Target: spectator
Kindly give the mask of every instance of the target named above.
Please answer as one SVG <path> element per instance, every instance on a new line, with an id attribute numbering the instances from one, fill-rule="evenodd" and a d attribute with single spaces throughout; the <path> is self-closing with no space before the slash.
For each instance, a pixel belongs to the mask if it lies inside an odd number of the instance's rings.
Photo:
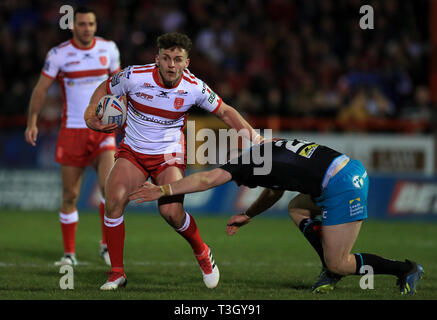
<path id="1" fill-rule="evenodd" d="M 114 40 L 120 46 L 123 66 L 153 58 L 153 40 L 159 34 L 172 30 L 188 33 L 196 41 L 193 56 L 197 62 L 192 71 L 211 83 L 221 83 L 217 88 L 231 98 L 230 103 L 239 105 L 250 116 L 270 115 L 312 117 L 334 117 L 341 111 L 359 119 L 366 113 L 376 116 L 408 116 L 408 112 L 402 110 L 411 106 L 417 86 L 427 82 L 429 69 L 428 20 L 429 2 L 392 0 L 384 2 L 374 0 L 369 3 L 375 9 L 375 30 L 361 30 L 358 23 L 360 7 L 365 1 L 320 1 L 301 0 L 249 1 L 243 11 L 235 1 L 190 0 L 183 6 L 174 1 L 120 2 L 111 0 L 96 3 L 95 8 L 100 18 L 97 34 Z M 41 1 L 0 2 L 0 93 L 4 99 L 0 115 L 26 115 L 26 104 L 19 100 L 24 96 L 28 98 L 36 77 L 40 72 L 47 49 L 67 39 L 69 33 L 59 29 L 58 22 L 61 16 L 59 9 L 64 3 L 60 1 Z M 363 86 L 376 88 L 372 99 L 366 98 L 366 107 L 355 116 L 352 111 L 360 108 L 348 108 L 350 100 L 361 101 L 363 97 L 350 94 L 361 90 Z M 236 101 L 246 100 L 246 93 L 254 99 L 245 106 Z M 347 81 L 348 90 L 342 91 L 336 84 Z"/>

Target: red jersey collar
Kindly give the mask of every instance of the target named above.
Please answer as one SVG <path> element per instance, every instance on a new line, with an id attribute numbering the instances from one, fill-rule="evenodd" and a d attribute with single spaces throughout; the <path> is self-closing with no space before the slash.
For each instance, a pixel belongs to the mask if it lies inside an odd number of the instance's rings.
<path id="1" fill-rule="evenodd" d="M 172 89 L 178 87 L 182 79 L 182 75 L 180 78 L 178 82 L 172 87 L 167 87 L 161 82 L 159 72 L 158 67 L 156 66 L 153 71 L 153 78 L 156 83 L 156 84 L 165 89 Z"/>
<path id="2" fill-rule="evenodd" d="M 86 48 L 79 47 L 79 45 L 75 42 L 73 38 L 70 41 L 72 45 L 76 48 L 80 50 L 89 50 L 93 48 L 94 48 L 94 47 L 96 43 L 96 38 L 94 38 L 91 46 Z"/>

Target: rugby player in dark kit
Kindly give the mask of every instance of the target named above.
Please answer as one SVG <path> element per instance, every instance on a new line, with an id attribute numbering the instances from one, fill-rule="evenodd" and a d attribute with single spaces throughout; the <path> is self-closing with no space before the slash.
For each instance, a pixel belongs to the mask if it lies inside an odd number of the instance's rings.
<path id="1" fill-rule="evenodd" d="M 226 230 L 229 235 L 235 234 L 240 227 L 250 222 L 252 218 L 268 209 L 280 199 L 285 191 L 296 191 L 300 193 L 289 202 L 289 215 L 319 255 L 323 266 L 319 279 L 312 288 L 313 292 L 324 292 L 334 289 L 335 284 L 345 275 L 364 275 L 369 269 L 375 274 L 389 274 L 397 277 L 401 294 L 415 294 L 417 284 L 424 272 L 421 265 L 409 260 L 399 261 L 388 259 L 369 253 L 350 253 L 360 231 L 363 220 L 367 218 L 367 200 L 369 184 L 369 178 L 365 169 L 361 162 L 328 147 L 312 142 L 295 139 L 290 140 L 278 139 L 278 140 L 254 146 L 216 169 L 196 173 L 167 185 L 157 186 L 147 182 L 131 193 L 129 199 L 138 202 L 151 201 L 167 196 L 204 191 L 233 180 L 239 185 L 254 187 L 260 186 L 266 188 L 245 212 L 231 217 Z M 314 219 L 316 215 L 321 215 L 321 219 Z"/>

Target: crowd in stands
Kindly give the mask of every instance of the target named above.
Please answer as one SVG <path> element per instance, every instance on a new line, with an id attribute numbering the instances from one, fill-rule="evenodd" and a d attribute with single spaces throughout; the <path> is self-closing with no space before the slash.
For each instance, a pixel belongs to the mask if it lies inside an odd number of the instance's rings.
<path id="1" fill-rule="evenodd" d="M 96 10 L 98 21 L 98 35 L 116 42 L 120 50 L 122 66 L 153 62 L 156 52 L 155 41 L 157 36 L 165 32 L 176 31 L 187 33 L 193 41 L 190 71 L 208 83 L 227 103 L 234 106 L 247 116 L 315 117 L 332 118 L 347 121 L 374 117 L 423 120 L 429 118 L 431 110 L 429 95 L 429 1 L 377 0 L 364 1 L 356 0 L 198 0 L 180 1 L 162 0 L 140 1 L 134 0 L 120 1 L 98 0 L 72 2 L 74 6 L 87 5 Z M 26 113 L 31 92 L 40 74 L 46 54 L 49 49 L 70 37 L 70 32 L 61 30 L 59 26 L 60 14 L 59 9 L 66 1 L 11 1 L 0 1 L 0 93 L 2 103 L 0 116 L 21 115 Z M 59 90 L 53 86 L 47 102 L 54 108 L 46 108 L 43 116 L 57 118 L 61 109 Z M 359 23 L 361 17 L 359 10 L 363 4 L 371 5 L 374 11 L 374 29 L 361 29 Z"/>

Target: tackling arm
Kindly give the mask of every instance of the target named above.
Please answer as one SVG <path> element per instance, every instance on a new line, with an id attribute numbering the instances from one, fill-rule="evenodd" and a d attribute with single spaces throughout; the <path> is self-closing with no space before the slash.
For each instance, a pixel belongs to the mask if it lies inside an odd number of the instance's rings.
<path id="1" fill-rule="evenodd" d="M 226 232 L 230 235 L 234 235 L 238 231 L 240 227 L 250 222 L 252 218 L 256 216 L 265 211 L 275 204 L 282 196 L 284 192 L 283 190 L 274 190 L 265 188 L 260 195 L 244 213 L 238 214 L 231 217 L 227 225 Z"/>
<path id="2" fill-rule="evenodd" d="M 248 216 L 250 218 L 252 218 L 256 216 L 265 211 L 274 205 L 282 196 L 284 194 L 284 190 L 274 190 L 266 188 L 263 191 L 260 195 L 252 204 L 246 211 L 244 214 Z"/>
<path id="3" fill-rule="evenodd" d="M 147 182 L 134 191 L 129 196 L 129 200 L 137 200 L 136 203 L 156 200 L 164 196 L 168 196 L 191 193 L 204 191 L 223 184 L 233 179 L 230 173 L 220 168 L 217 168 L 210 171 L 201 172 L 190 175 L 184 178 L 162 186 L 157 186 Z"/>

